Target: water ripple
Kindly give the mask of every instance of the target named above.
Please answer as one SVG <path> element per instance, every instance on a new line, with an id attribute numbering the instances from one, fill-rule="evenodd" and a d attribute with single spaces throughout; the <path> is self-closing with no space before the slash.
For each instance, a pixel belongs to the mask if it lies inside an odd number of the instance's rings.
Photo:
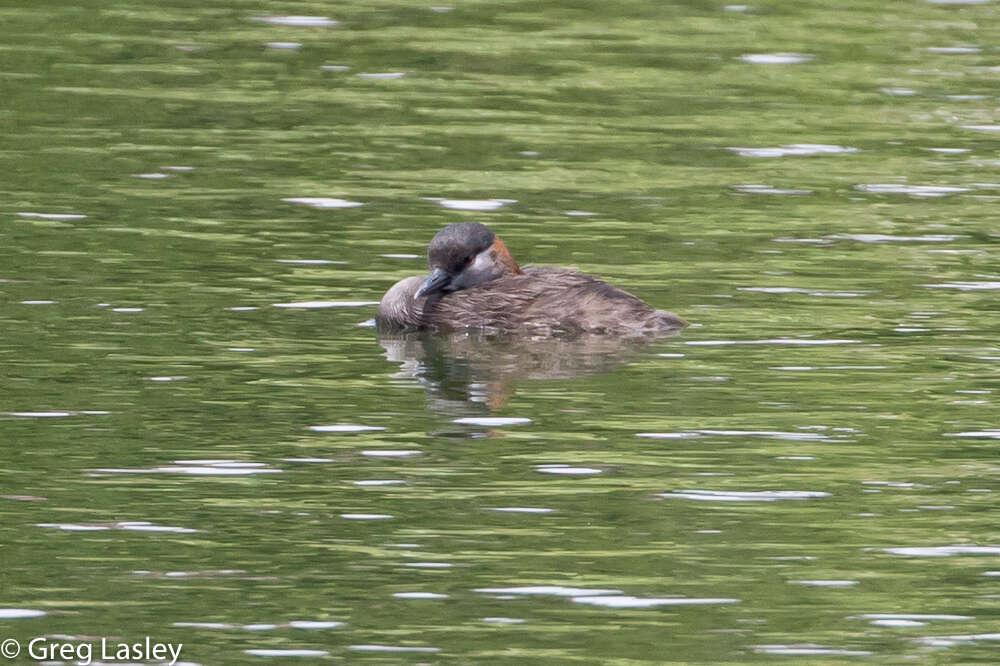
<path id="1" fill-rule="evenodd" d="M 288 626 L 291 628 L 313 630 L 330 629 L 344 626 L 345 623 L 337 621 L 323 621 L 301 620 L 288 621 Z"/>
<path id="2" fill-rule="evenodd" d="M 877 194 L 904 194 L 913 196 L 926 198 L 941 197 L 959 193 L 969 192 L 970 188 L 950 186 L 929 186 L 913 185 L 891 184 L 860 184 L 855 186 L 856 190 Z"/>
<path id="3" fill-rule="evenodd" d="M 615 595 L 613 596 L 580 596 L 571 598 L 573 602 L 612 608 L 646 608 L 660 606 L 702 605 L 739 603 L 740 599 L 728 598 L 643 598 L 625 595 Z"/>
<path id="4" fill-rule="evenodd" d="M 742 184 L 738 185 L 733 185 L 732 188 L 740 193 L 753 194 L 793 195 L 807 195 L 812 194 L 812 190 L 804 189 L 798 189 L 776 188 L 769 185 L 761 184 Z"/>
<path id="5" fill-rule="evenodd" d="M 108 415 L 112 412 L 101 410 L 67 410 L 65 411 L 29 411 L 7 412 L 5 415 L 26 418 L 58 418 L 79 415 Z"/>
<path id="6" fill-rule="evenodd" d="M 702 436 L 737 436 L 760 437 L 794 441 L 829 441 L 831 437 L 823 434 L 807 432 L 762 431 L 752 430 L 731 430 L 699 429 L 701 430 L 657 433 L 656 432 L 636 433 L 636 437 L 655 439 L 679 439 L 696 438 Z"/>
<path id="7" fill-rule="evenodd" d="M 616 589 L 604 589 L 582 588 L 553 585 L 540 585 L 538 586 L 524 586 L 501 588 L 476 588 L 475 592 L 494 595 L 535 595 L 569 597 L 583 597 L 592 598 L 609 595 L 622 595 L 623 591 Z"/>
<path id="8" fill-rule="evenodd" d="M 931 234 L 919 236 L 899 236 L 880 234 L 832 234 L 826 238 L 835 239 L 852 240 L 860 242 L 869 243 L 900 242 L 949 242 L 966 237 L 962 235 L 950 234 Z"/>
<path id="9" fill-rule="evenodd" d="M 872 620 L 871 623 L 874 626 L 897 627 L 908 627 L 925 626 L 927 623 L 918 621 L 902 619 L 883 619 L 879 620 Z"/>
<path id="10" fill-rule="evenodd" d="M 340 22 L 321 16 L 308 16 L 286 15 L 284 16 L 278 16 L 256 17 L 254 20 L 276 25 L 300 27 L 330 27 L 338 25 Z"/>
<path id="11" fill-rule="evenodd" d="M 947 557 L 957 555 L 1000 555 L 1000 546 L 957 545 L 949 546 L 903 547 L 885 548 L 884 552 L 899 555 L 915 557 Z"/>
<path id="12" fill-rule="evenodd" d="M 737 345 L 805 345 L 803 346 L 816 345 L 853 344 L 859 342 L 859 340 L 849 339 L 820 339 L 798 338 L 778 338 L 774 339 L 737 341 L 733 340 L 703 341 L 686 341 L 684 344 L 692 346 L 714 346 Z"/>
<path id="13" fill-rule="evenodd" d="M 209 577 L 246 574 L 247 570 L 237 569 L 222 569 L 218 570 L 182 571 L 165 571 L 137 570 L 131 572 L 138 576 L 157 578 L 172 578 Z"/>
<path id="14" fill-rule="evenodd" d="M 745 157 L 762 158 L 768 158 L 790 156 L 801 156 L 843 154 L 860 152 L 858 148 L 835 145 L 817 144 L 789 144 L 776 147 L 753 148 L 749 147 L 727 147 L 727 149 Z"/>
<path id="15" fill-rule="evenodd" d="M 403 78 L 406 76 L 405 72 L 364 72 L 356 74 L 357 78 L 373 80 L 390 80 Z"/>
<path id="16" fill-rule="evenodd" d="M 601 474 L 603 470 L 596 468 L 573 466 L 565 464 L 549 464 L 536 466 L 536 470 L 543 473 L 562 475 L 582 475 Z"/>
<path id="17" fill-rule="evenodd" d="M 857 650 L 838 649 L 830 648 L 814 644 L 796 644 L 788 645 L 772 644 L 770 645 L 758 645 L 753 648 L 755 652 L 778 655 L 821 656 L 858 656 L 862 657 L 871 656 L 873 653 L 869 651 Z"/>
<path id="18" fill-rule="evenodd" d="M 60 221 L 77 220 L 88 218 L 88 216 L 84 214 L 43 213 L 31 212 L 18 212 L 17 214 L 19 217 L 31 219 L 40 219 Z"/>
<path id="19" fill-rule="evenodd" d="M 340 264 L 346 264 L 347 262 L 322 259 L 276 259 L 276 263 L 300 265 L 317 265 Z"/>
<path id="20" fill-rule="evenodd" d="M 787 52 L 779 52 L 777 53 L 755 54 L 747 54 L 743 55 L 738 58 L 744 62 L 755 64 L 795 64 L 809 62 L 815 57 L 810 54 Z"/>
<path id="21" fill-rule="evenodd" d="M 372 457 L 406 457 L 418 455 L 423 452 L 420 450 L 403 450 L 381 449 L 377 449 L 373 450 L 362 450 L 361 455 Z"/>
<path id="22" fill-rule="evenodd" d="M 964 291 L 995 290 L 1000 289 L 1000 282 L 994 281 L 984 281 L 978 282 L 973 281 L 969 282 L 956 282 L 932 284 L 924 284 L 920 286 L 931 288 L 954 289 Z"/>
<path id="23" fill-rule="evenodd" d="M 677 498 L 701 501 L 740 502 L 767 502 L 787 500 L 803 500 L 817 498 L 828 497 L 830 493 L 818 491 L 721 491 L 699 490 L 683 490 L 675 492 L 657 494 L 663 498 Z"/>
<path id="24" fill-rule="evenodd" d="M 46 412 L 7 412 L 6 414 L 10 416 L 29 418 L 58 418 L 71 416 L 74 412 L 64 411 L 48 411 Z"/>
<path id="25" fill-rule="evenodd" d="M 180 628 L 191 628 L 213 630 L 224 630 L 241 629 L 247 631 L 263 631 L 281 628 L 289 628 L 309 630 L 320 630 L 337 628 L 346 626 L 345 622 L 335 621 L 294 620 L 289 622 L 279 623 L 258 623 L 242 625 L 224 622 L 173 622 L 172 626 Z"/>
<path id="26" fill-rule="evenodd" d="M 341 518 L 352 520 L 383 520 L 392 519 L 394 516 L 387 514 L 373 514 L 351 513 L 341 514 Z"/>
<path id="27" fill-rule="evenodd" d="M 371 644 L 366 644 L 362 645 L 352 645 L 348 648 L 355 651 L 378 652 L 401 652 L 424 653 L 435 653 L 440 652 L 440 648 L 434 647 L 408 646 L 395 646 Z"/>
<path id="28" fill-rule="evenodd" d="M 516 200 L 508 199 L 466 200 L 462 200 L 438 198 L 428 198 L 425 200 L 434 201 L 445 208 L 456 210 L 487 211 L 491 211 L 496 210 L 507 204 L 516 203 Z"/>
<path id="29" fill-rule="evenodd" d="M 118 530 L 148 532 L 193 533 L 199 532 L 199 530 L 181 527 L 156 525 L 147 521 L 123 521 L 105 525 L 97 525 L 62 523 L 36 523 L 37 527 L 61 530 L 65 531 L 97 531 Z"/>
<path id="30" fill-rule="evenodd" d="M 1000 439 L 1000 430 L 986 430 L 982 431 L 970 431 L 946 434 L 947 436 L 974 438 L 979 438 Z"/>
<path id="31" fill-rule="evenodd" d="M 738 291 L 775 294 L 804 294 L 812 296 L 829 297 L 840 297 L 844 298 L 855 297 L 859 297 L 867 294 L 870 292 L 839 292 L 816 290 L 792 287 L 739 287 Z"/>
<path id="32" fill-rule="evenodd" d="M 27 609 L 9 608 L 0 608 L 0 620 L 12 619 L 33 618 L 47 615 L 45 611 Z"/>
<path id="33" fill-rule="evenodd" d="M 910 639 L 916 642 L 935 647 L 950 647 L 961 644 L 980 641 L 1000 641 L 1000 633 L 985 633 L 981 634 L 954 635 L 921 637 Z"/>
<path id="34" fill-rule="evenodd" d="M 925 50 L 930 53 L 941 54 L 973 54 L 980 53 L 981 49 L 976 46 L 953 46 L 951 47 L 926 47 Z"/>
<path id="35" fill-rule="evenodd" d="M 292 197 L 281 199 L 285 202 L 298 204 L 321 209 L 329 209 L 350 208 L 363 206 L 363 203 L 336 198 L 316 197 Z"/>
<path id="36" fill-rule="evenodd" d="M 974 620 L 973 616 L 936 614 L 895 614 L 870 613 L 849 617 L 870 620 L 872 624 L 877 624 L 881 626 L 924 626 L 929 621 L 959 621 Z M 910 624 L 904 625 L 887 625 L 886 622 L 905 622 Z"/>
<path id="37" fill-rule="evenodd" d="M 328 432 L 351 433 L 374 431 L 382 431 L 387 429 L 381 426 L 373 426 L 350 424 L 335 424 L 333 425 L 321 425 L 309 426 L 309 430 L 320 432 Z"/>
<path id="38" fill-rule="evenodd" d="M 281 308 L 306 309 L 320 309 L 338 307 L 358 307 L 378 305 L 378 301 L 306 301 L 302 302 L 276 303 L 272 306 Z"/>
<path id="39" fill-rule="evenodd" d="M 496 427 L 528 424 L 532 422 L 531 418 L 515 417 L 464 417 L 453 420 L 453 422 L 459 424 L 476 425 L 488 427 Z"/>
<path id="40" fill-rule="evenodd" d="M 198 476 L 242 476 L 281 473 L 281 469 L 275 468 L 263 463 L 250 462 L 231 460 L 216 460 L 176 460 L 173 465 L 167 465 L 150 468 L 99 468 L 94 470 L 94 474 L 180 474 Z"/>

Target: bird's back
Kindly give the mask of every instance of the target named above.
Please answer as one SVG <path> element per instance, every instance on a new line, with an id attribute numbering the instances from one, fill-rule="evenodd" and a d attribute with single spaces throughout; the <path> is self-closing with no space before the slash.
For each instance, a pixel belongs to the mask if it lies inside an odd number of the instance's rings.
<path id="1" fill-rule="evenodd" d="M 677 330 L 688 324 L 673 313 L 652 308 L 639 299 L 595 277 L 571 270 L 549 267 L 533 267 L 515 275 L 509 275 L 474 288 L 450 293 L 423 308 L 423 315 L 426 325 L 448 328 L 486 328 L 506 332 L 519 332 L 540 335 L 590 333 L 633 335 Z"/>

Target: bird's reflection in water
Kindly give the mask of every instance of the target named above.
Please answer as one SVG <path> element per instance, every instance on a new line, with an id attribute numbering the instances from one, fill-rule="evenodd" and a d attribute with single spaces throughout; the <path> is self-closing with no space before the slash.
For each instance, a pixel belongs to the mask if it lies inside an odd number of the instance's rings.
<path id="1" fill-rule="evenodd" d="M 455 332 L 447 334 L 428 331 L 413 331 L 394 333 L 380 332 L 378 339 L 388 361 L 400 363 L 400 371 L 393 377 L 417 379 L 427 391 L 431 409 L 456 415 L 485 414 L 504 406 L 513 395 L 517 384 L 525 380 L 567 379 L 607 372 L 626 363 L 637 351 L 656 339 L 677 335 L 678 330 L 650 338 L 632 339 L 603 335 L 532 338 L 524 336 L 501 336 L 480 332 Z"/>

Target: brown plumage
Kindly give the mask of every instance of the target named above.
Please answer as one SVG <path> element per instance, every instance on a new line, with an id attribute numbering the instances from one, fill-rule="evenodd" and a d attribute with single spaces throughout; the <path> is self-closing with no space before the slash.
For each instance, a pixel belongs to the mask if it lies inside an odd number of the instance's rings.
<path id="1" fill-rule="evenodd" d="M 429 247 L 430 276 L 426 278 L 412 277 L 400 281 L 387 292 L 380 303 L 377 322 L 382 330 L 416 328 L 459 329 L 466 328 L 487 329 L 505 333 L 548 335 L 589 333 L 623 335 L 636 335 L 675 332 L 688 324 L 673 313 L 654 309 L 639 299 L 592 276 L 566 269 L 551 267 L 532 267 L 520 269 L 499 238 L 483 225 L 471 223 L 446 226 L 432 241 Z"/>

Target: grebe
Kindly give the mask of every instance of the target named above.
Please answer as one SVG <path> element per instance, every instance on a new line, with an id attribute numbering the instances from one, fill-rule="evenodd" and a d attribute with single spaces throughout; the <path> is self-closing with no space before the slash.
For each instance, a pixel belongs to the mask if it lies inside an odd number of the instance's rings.
<path id="1" fill-rule="evenodd" d="M 447 226 L 433 238 L 428 247 L 429 276 L 404 278 L 388 290 L 380 302 L 376 323 L 382 331 L 425 328 L 453 330 L 471 328 L 536 335 L 593 333 L 619 335 L 662 334 L 677 331 L 688 324 L 672 312 L 654 309 L 641 300 L 592 276 L 566 269 L 551 267 L 519 267 L 501 239 L 483 224 L 461 223 Z"/>

